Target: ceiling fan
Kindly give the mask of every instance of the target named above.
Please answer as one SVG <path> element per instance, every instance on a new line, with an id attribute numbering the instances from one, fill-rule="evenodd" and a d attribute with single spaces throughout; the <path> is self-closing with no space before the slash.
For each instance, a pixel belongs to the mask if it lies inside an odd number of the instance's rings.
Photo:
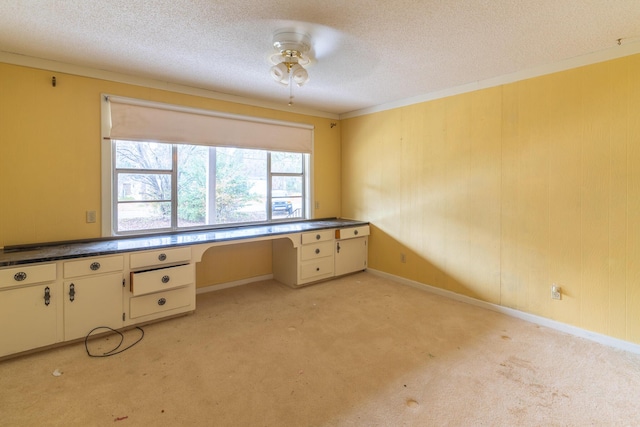
<path id="1" fill-rule="evenodd" d="M 300 87 L 309 81 L 309 74 L 306 68 L 336 50 L 343 36 L 338 30 L 315 24 L 299 23 L 280 28 L 273 33 L 272 41 L 274 52 L 268 57 L 271 63 L 270 74 L 275 81 L 284 85 L 288 85 L 290 90 L 289 99 L 289 105 L 293 105 L 293 83 Z"/>

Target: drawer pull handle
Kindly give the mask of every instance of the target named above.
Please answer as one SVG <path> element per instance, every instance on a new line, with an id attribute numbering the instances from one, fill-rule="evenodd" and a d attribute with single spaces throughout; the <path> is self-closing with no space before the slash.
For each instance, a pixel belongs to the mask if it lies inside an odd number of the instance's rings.
<path id="1" fill-rule="evenodd" d="M 164 253 L 162 253 L 158 255 L 158 260 L 161 261 L 165 261 L 167 258 L 166 254 Z"/>
<path id="2" fill-rule="evenodd" d="M 47 307 L 50 303 L 50 289 L 49 287 L 45 287 L 44 292 L 44 302 Z"/>
<path id="3" fill-rule="evenodd" d="M 158 303 L 159 306 L 162 306 L 166 304 L 166 299 L 164 298 L 160 298 L 157 303 Z"/>
<path id="4" fill-rule="evenodd" d="M 318 267 L 317 266 L 316 271 L 320 271 L 320 268 Z"/>
<path id="5" fill-rule="evenodd" d="M 14 280 L 17 281 L 23 281 L 27 278 L 27 274 L 24 272 L 19 272 L 14 275 Z"/>
<path id="6" fill-rule="evenodd" d="M 317 234 L 316 236 L 316 240 L 320 240 L 321 237 L 320 234 Z"/>
<path id="7" fill-rule="evenodd" d="M 320 249 L 316 249 L 315 252 L 317 254 L 321 253 L 320 252 Z"/>
<path id="8" fill-rule="evenodd" d="M 69 299 L 72 303 L 75 299 L 75 287 L 73 283 L 71 283 L 69 289 Z"/>
<path id="9" fill-rule="evenodd" d="M 99 262 L 94 262 L 90 265 L 90 269 L 93 271 L 96 271 L 100 269 L 101 266 Z"/>
<path id="10" fill-rule="evenodd" d="M 354 235 L 358 235 L 358 230 L 354 230 Z"/>
<path id="11" fill-rule="evenodd" d="M 166 284 L 167 283 L 170 281 L 170 277 L 167 275 L 166 275 L 161 278 L 162 283 Z"/>

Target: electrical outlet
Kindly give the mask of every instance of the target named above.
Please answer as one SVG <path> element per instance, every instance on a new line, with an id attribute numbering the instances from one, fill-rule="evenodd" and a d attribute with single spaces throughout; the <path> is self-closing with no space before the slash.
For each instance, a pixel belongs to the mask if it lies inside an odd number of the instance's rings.
<path id="1" fill-rule="evenodd" d="M 320 209 L 320 203 L 321 202 L 317 201 L 315 203 L 315 209 Z"/>
<path id="2" fill-rule="evenodd" d="M 561 287 L 557 286 L 556 284 L 552 284 L 551 289 L 551 298 L 557 300 L 561 300 L 562 298 L 562 294 Z"/>
<path id="3" fill-rule="evenodd" d="M 406 255 L 403 253 L 400 254 L 400 259 L 401 263 L 406 263 Z"/>
<path id="4" fill-rule="evenodd" d="M 90 211 L 86 211 L 86 222 L 89 223 L 95 223 L 96 221 L 96 211 L 92 210 Z"/>

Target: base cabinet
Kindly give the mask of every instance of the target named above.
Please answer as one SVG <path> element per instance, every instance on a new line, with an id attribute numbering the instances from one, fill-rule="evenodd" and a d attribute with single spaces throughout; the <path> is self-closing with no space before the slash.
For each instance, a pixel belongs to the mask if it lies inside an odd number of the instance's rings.
<path id="1" fill-rule="evenodd" d="M 95 327 L 108 327 L 114 329 L 123 328 L 123 307 L 122 303 L 123 283 L 124 255 L 95 257 L 63 262 L 64 279 L 64 340 L 67 341 L 86 337 Z"/>
<path id="2" fill-rule="evenodd" d="M 95 255 L 85 256 L 75 254 L 65 246 L 52 249 L 51 261 L 36 262 L 32 259 L 11 260 L 0 269 L 0 358 L 64 342 L 83 339 L 95 328 L 104 327 L 118 329 L 192 312 L 196 309 L 196 262 L 209 244 L 188 244 L 148 250 L 128 249 L 112 253 L 96 251 Z M 306 231 L 255 237 L 261 240 L 266 236 L 273 242 L 273 278 L 294 288 L 365 269 L 367 265 L 367 248 L 369 225 L 355 227 L 331 228 L 317 227 L 315 231 Z M 68 258 L 60 254 L 68 250 Z M 221 244 L 232 244 L 231 240 Z"/>
<path id="3" fill-rule="evenodd" d="M 0 356 L 3 356 L 57 343 L 62 341 L 60 314 L 62 303 L 61 297 L 62 293 L 61 283 L 50 283 L 26 286 L 8 290 L 0 291 L 0 324 L 3 330 L 0 334 Z"/>
<path id="4" fill-rule="evenodd" d="M 0 269 L 0 348 L 0 356 L 7 355 L 57 343 L 63 341 L 62 322 L 62 285 L 58 278 L 58 265 L 54 263 L 46 263 Z"/>
<path id="5" fill-rule="evenodd" d="M 367 268 L 367 257 L 368 251 L 367 247 L 368 243 L 368 237 L 359 237 L 345 240 L 337 240 L 335 244 L 336 248 L 335 253 L 335 275 L 337 276 L 351 273 L 363 270 Z"/>
<path id="6" fill-rule="evenodd" d="M 122 313 L 122 288 L 123 276 L 122 272 L 114 273 L 64 282 L 64 340 L 71 340 L 85 337 L 93 328 L 100 327 L 106 327 L 114 329 L 122 328 L 123 324 Z"/>
<path id="7" fill-rule="evenodd" d="M 367 269 L 369 225 L 350 228 L 322 230 L 315 232 L 301 234 L 299 244 L 295 246 L 290 239 L 280 239 L 272 241 L 273 259 L 273 274 L 275 279 L 291 287 L 298 287 L 335 277 Z"/>
<path id="8" fill-rule="evenodd" d="M 194 311 L 196 306 L 195 275 L 195 264 L 191 262 L 192 253 L 190 247 L 182 247 L 157 251 L 148 251 L 132 254 L 131 259 L 128 290 L 124 293 L 125 303 L 125 326 Z"/>

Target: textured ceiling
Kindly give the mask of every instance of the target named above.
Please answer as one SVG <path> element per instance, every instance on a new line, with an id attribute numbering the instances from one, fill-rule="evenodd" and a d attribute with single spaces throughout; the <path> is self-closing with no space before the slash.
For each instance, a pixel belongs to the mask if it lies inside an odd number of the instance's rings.
<path id="1" fill-rule="evenodd" d="M 197 0 L 63 0 L 2 0 L 0 4 L 0 52 L 56 61 L 68 64 L 130 75 L 278 104 L 287 105 L 289 91 L 270 78 L 268 57 L 273 51 L 271 43 L 273 31 L 287 27 L 301 28 L 311 34 L 315 60 L 308 68 L 310 80 L 303 88 L 294 88 L 295 108 L 339 114 L 394 102 L 618 47 L 618 42 L 637 44 L 640 39 L 640 0 L 378 0 L 247 0 L 225 1 Z"/>

